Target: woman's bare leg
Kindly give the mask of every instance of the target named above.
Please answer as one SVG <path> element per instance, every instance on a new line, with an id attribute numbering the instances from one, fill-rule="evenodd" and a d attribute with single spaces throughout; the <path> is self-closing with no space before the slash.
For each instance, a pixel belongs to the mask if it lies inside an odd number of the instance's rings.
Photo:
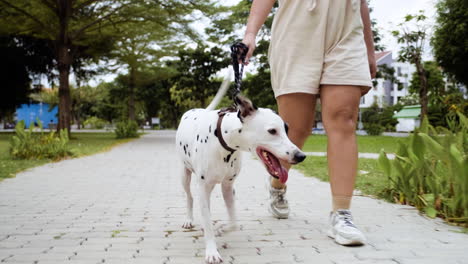
<path id="1" fill-rule="evenodd" d="M 333 210 L 342 209 L 349 209 L 354 187 L 357 172 L 358 156 L 357 144 L 355 135 L 361 92 L 361 88 L 356 86 L 327 85 L 323 85 L 321 89 L 322 117 L 328 138 L 327 154 L 329 174 L 333 201 Z"/>
<path id="2" fill-rule="evenodd" d="M 292 142 L 302 149 L 305 141 L 311 133 L 314 124 L 315 110 L 317 96 L 312 94 L 300 93 L 293 93 L 279 96 L 277 99 L 279 114 L 282 118 L 289 126 L 288 136 Z M 270 185 L 277 189 L 282 189 L 286 186 L 273 177 Z M 283 164 L 283 166 L 289 169 L 290 165 L 288 164 Z"/>

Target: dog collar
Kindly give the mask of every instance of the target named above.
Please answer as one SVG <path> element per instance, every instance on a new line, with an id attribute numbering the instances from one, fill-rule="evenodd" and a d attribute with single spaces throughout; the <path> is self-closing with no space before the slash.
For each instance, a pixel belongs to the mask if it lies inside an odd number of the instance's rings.
<path id="1" fill-rule="evenodd" d="M 223 109 L 218 112 L 218 119 L 216 129 L 214 134 L 218 139 L 223 148 L 232 153 L 236 151 L 236 150 L 228 146 L 223 137 L 222 136 L 221 124 L 224 117 L 228 112 L 235 112 L 231 109 Z"/>

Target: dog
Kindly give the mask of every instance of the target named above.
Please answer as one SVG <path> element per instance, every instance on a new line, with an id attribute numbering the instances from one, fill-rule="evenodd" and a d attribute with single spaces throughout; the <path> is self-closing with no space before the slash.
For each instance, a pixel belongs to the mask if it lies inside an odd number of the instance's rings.
<path id="1" fill-rule="evenodd" d="M 199 198 L 205 241 L 205 259 L 207 263 L 222 263 L 222 258 L 218 251 L 210 215 L 210 196 L 215 184 L 221 184 L 223 196 L 231 224 L 235 225 L 236 217 L 233 185 L 239 174 L 241 163 L 240 151 L 246 151 L 258 156 L 265 166 L 269 174 L 285 183 L 289 174 L 281 164 L 280 159 L 294 165 L 305 159 L 305 154 L 295 145 L 290 141 L 287 135 L 287 125 L 272 109 L 258 108 L 248 99 L 240 95 L 234 97 L 235 107 L 219 110 L 214 110 L 227 90 L 230 82 L 225 79 L 217 94 L 209 106 L 205 109 L 193 109 L 183 114 L 176 135 L 176 147 L 183 163 L 182 184 L 187 196 L 187 217 L 182 227 L 186 229 L 193 229 L 193 199 L 190 187 L 192 175 L 198 183 Z"/>

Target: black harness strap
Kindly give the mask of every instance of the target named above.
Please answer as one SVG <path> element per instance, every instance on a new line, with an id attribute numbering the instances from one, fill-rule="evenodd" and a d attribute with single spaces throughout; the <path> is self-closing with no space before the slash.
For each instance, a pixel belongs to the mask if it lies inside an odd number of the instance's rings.
<path id="1" fill-rule="evenodd" d="M 228 146 L 223 137 L 222 136 L 222 132 L 221 127 L 222 121 L 225 115 L 230 112 L 235 112 L 235 110 L 230 108 L 224 108 L 226 109 L 221 109 L 218 113 L 218 119 L 216 128 L 215 133 L 215 135 L 218 139 L 223 148 L 232 153 L 236 151 L 236 150 Z"/>

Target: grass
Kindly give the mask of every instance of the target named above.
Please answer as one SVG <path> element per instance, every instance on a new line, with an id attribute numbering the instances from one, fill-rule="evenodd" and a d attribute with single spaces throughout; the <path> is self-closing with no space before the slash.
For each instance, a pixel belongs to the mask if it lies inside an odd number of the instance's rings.
<path id="1" fill-rule="evenodd" d="M 386 136 L 357 136 L 358 146 L 359 152 L 372 153 L 379 153 L 382 148 L 388 153 L 394 153 L 396 150 L 398 145 L 398 141 L 406 142 L 408 138 L 401 138 Z M 326 135 L 311 135 L 305 143 L 303 150 L 307 152 L 326 152 L 327 139 Z"/>
<path id="2" fill-rule="evenodd" d="M 359 190 L 364 194 L 378 197 L 382 197 L 387 186 L 387 178 L 383 174 L 383 173 L 378 166 L 378 161 L 373 159 L 364 159 L 360 158 L 358 168 L 359 172 L 357 176 L 355 188 Z M 326 157 L 320 157 L 308 156 L 305 161 L 296 166 L 295 168 L 300 170 L 307 176 L 312 176 L 324 181 L 329 181 L 328 172 L 327 161 Z"/>
<path id="3" fill-rule="evenodd" d="M 127 142 L 133 139 L 116 139 L 114 133 L 81 133 L 73 133 L 69 143 L 70 147 L 74 153 L 74 157 L 79 157 L 93 154 L 106 151 L 110 149 L 115 145 Z M 12 158 L 9 153 L 9 142 L 14 133 L 0 133 L 0 181 L 5 178 L 9 178 L 14 177 L 17 173 L 29 168 L 34 167 L 48 163 L 53 161 L 48 159 L 36 160 L 20 160 Z"/>

